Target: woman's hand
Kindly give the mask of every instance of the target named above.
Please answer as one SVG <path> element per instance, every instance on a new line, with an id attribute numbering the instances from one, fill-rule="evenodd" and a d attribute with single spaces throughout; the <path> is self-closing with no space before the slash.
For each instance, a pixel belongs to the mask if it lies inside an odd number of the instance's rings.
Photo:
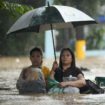
<path id="1" fill-rule="evenodd" d="M 52 71 L 54 71 L 58 68 L 58 64 L 57 61 L 55 61 L 53 62 Z"/>
<path id="2" fill-rule="evenodd" d="M 53 64 L 52 69 L 50 73 L 50 78 L 52 79 L 56 79 L 54 77 L 55 71 L 58 67 L 58 65 L 57 61 L 54 61 Z"/>
<path id="3" fill-rule="evenodd" d="M 67 87 L 68 86 L 68 82 L 60 82 L 59 85 L 61 87 Z"/>

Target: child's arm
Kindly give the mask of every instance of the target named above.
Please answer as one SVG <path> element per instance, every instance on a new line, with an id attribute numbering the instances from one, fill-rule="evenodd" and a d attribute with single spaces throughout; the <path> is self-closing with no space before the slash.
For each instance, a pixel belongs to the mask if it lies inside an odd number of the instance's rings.
<path id="1" fill-rule="evenodd" d="M 23 78 L 23 74 L 24 68 L 21 72 L 16 84 L 17 89 L 20 89 L 21 87 L 21 83 L 25 81 Z"/>
<path id="2" fill-rule="evenodd" d="M 18 81 L 19 80 L 25 80 L 25 75 L 26 69 L 24 68 L 20 74 Z"/>

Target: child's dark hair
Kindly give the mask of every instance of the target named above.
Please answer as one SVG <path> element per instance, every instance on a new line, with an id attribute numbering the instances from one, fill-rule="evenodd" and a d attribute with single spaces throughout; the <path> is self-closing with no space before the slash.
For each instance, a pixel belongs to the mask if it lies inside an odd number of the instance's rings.
<path id="1" fill-rule="evenodd" d="M 31 49 L 30 53 L 30 57 L 31 56 L 33 52 L 39 52 L 42 57 L 43 55 L 41 48 L 37 47 L 33 47 L 35 48 Z"/>

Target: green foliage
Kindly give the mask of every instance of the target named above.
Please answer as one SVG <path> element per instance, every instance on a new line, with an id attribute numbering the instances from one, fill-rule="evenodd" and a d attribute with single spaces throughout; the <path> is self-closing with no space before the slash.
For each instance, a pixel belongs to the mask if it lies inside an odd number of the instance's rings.
<path id="1" fill-rule="evenodd" d="M 9 36 L 6 38 L 8 42 L 7 49 L 8 47 L 7 51 L 9 51 L 4 54 L 7 55 L 15 56 L 19 55 L 17 56 L 22 55 L 28 55 L 29 54 L 29 50 L 34 47 L 37 46 L 39 46 L 43 48 L 44 46 L 43 47 L 44 43 L 44 35 L 42 35 L 43 33 L 38 34 L 32 33 L 22 33 L 18 34 L 13 34 Z"/>
<path id="2" fill-rule="evenodd" d="M 22 5 L 14 3 L 5 2 L 1 2 L 1 6 L 3 10 L 4 9 L 8 10 L 8 11 L 11 15 L 17 17 L 15 16 L 20 16 L 24 13 L 32 9 L 34 9 L 30 6 Z"/>
<path id="3" fill-rule="evenodd" d="M 87 48 L 88 49 L 90 50 L 91 49 L 105 49 L 105 43 L 104 45 L 105 39 L 105 34 L 104 36 L 105 30 L 102 28 L 98 28 L 100 29 L 95 29 L 91 30 L 91 31 L 87 37 L 86 36 Z"/>
<path id="4" fill-rule="evenodd" d="M 105 4 L 105 0 L 100 0 L 100 4 L 103 5 Z"/>
<path id="5" fill-rule="evenodd" d="M 21 4 L 11 3 L 7 2 L 8 0 L 0 0 L 0 49 L 3 49 L 1 50 L 0 51 L 0 55 L 24 55 L 28 54 L 29 50 L 33 47 L 36 46 L 41 46 L 43 49 L 44 45 L 44 35 L 42 35 L 43 33 L 38 34 L 38 35 L 34 33 L 24 33 L 11 35 L 7 37 L 6 33 L 10 27 L 21 15 L 30 10 L 34 8 L 33 7 L 24 5 L 20 5 L 24 3 L 28 5 L 28 1 L 29 2 L 35 6 L 37 3 L 38 2 L 33 3 L 30 2 L 32 1 L 26 0 L 22 0 Z M 103 0 L 68 0 L 55 0 L 55 4 L 58 4 L 72 6 L 77 8 L 83 11 L 92 16 L 96 16 L 97 12 L 97 8 L 100 4 L 101 5 L 105 4 L 105 1 Z M 103 46 L 104 41 L 105 41 L 103 33 L 104 33 L 103 29 L 93 29 L 89 35 L 90 36 L 86 37 L 87 43 L 87 48 L 90 49 L 94 49 L 98 48 L 101 49 L 105 48 L 105 46 Z M 70 36 L 69 38 L 67 35 L 65 39 L 65 32 L 61 31 L 59 36 L 57 38 L 58 48 L 56 49 L 60 50 L 62 47 L 62 42 L 71 46 L 71 44 L 69 44 L 72 42 L 74 43 L 75 38 Z M 68 42 L 67 43 L 67 38 L 70 42 L 70 43 Z M 40 0 L 37 0 L 38 1 L 39 4 L 40 2 Z M 93 40 L 90 39 L 94 38 L 93 39 Z M 71 48 L 74 49 L 74 48 L 75 47 Z M 17 1 L 19 0 L 15 0 Z M 35 0 L 31 0 L 33 1 Z M 11 1 L 13 0 L 10 0 Z M 20 0 L 19 1 L 20 3 Z M 42 1 L 44 0 L 41 0 Z"/>
<path id="6" fill-rule="evenodd" d="M 34 33 L 26 33 L 14 34 L 7 36 L 6 33 L 8 30 L 17 19 L 23 14 L 28 11 L 33 9 L 34 8 L 29 6 L 23 5 L 22 5 L 14 3 L 10 3 L 3 0 L 1 0 L 0 3 L 0 49 L 3 49 L 1 50 L 0 51 L 0 55 L 11 56 L 9 55 L 13 56 L 26 55 L 28 54 L 30 49 L 35 46 L 41 46 L 43 49 L 44 45 L 44 35 L 42 35 L 43 33 L 38 34 L 38 35 Z"/>
<path id="7" fill-rule="evenodd" d="M 8 2 L 11 3 L 17 3 L 23 5 L 31 6 L 35 8 L 45 5 L 45 0 L 3 0 Z"/>

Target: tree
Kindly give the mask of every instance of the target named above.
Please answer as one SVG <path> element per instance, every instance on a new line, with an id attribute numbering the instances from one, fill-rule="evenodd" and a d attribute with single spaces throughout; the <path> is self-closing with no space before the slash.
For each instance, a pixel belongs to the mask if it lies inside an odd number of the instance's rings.
<path id="1" fill-rule="evenodd" d="M 44 0 L 0 0 L 0 49 L 3 49 L 1 50 L 0 51 L 0 55 L 13 55 L 11 56 L 16 55 L 26 55 L 29 51 L 31 47 L 36 46 L 41 46 L 43 49 L 44 45 L 44 35 L 35 35 L 35 33 L 24 33 L 16 34 L 8 36 L 7 37 L 6 33 L 11 26 L 21 15 L 30 10 L 39 6 L 44 5 Z M 42 34 L 41 32 L 40 34 Z"/>
<path id="2" fill-rule="evenodd" d="M 25 5 L 31 6 L 35 8 L 45 5 L 45 0 L 4 0 L 10 2 L 11 3 L 15 3 Z"/>
<path id="3" fill-rule="evenodd" d="M 14 39 L 12 38 L 14 37 L 10 38 L 7 38 L 7 37 L 6 33 L 9 28 L 14 22 L 17 18 L 27 11 L 31 10 L 33 8 L 31 7 L 24 6 L 17 4 L 5 2 L 2 0 L 0 2 L 0 49 L 3 49 L 1 50 L 0 51 L 0 55 L 9 55 L 10 53 L 13 54 L 12 52 L 14 52 L 16 48 L 16 46 L 14 50 L 13 46 L 17 44 L 15 41 L 12 41 L 15 40 L 15 36 Z M 18 50 L 17 48 L 16 52 Z M 21 45 L 23 45 L 22 43 Z M 19 43 L 18 44 L 19 46 Z"/>

